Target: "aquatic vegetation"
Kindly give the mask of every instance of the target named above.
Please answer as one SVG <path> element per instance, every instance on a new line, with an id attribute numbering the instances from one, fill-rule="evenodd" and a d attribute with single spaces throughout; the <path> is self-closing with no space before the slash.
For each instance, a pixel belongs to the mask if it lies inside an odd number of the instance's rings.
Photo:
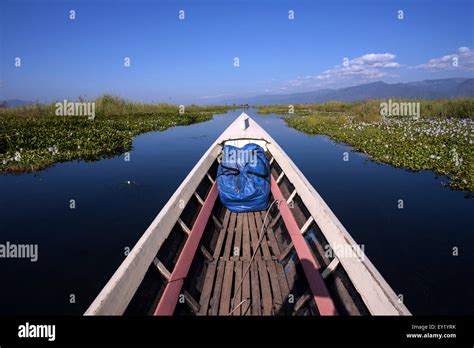
<path id="1" fill-rule="evenodd" d="M 384 121 L 367 123 L 355 121 L 349 119 L 345 122 L 331 121 L 318 119 L 312 116 L 284 118 L 290 126 L 306 133 L 315 134 L 324 134 L 330 136 L 334 139 L 352 145 L 354 149 L 365 153 L 375 160 L 416 171 L 421 170 L 432 170 L 441 175 L 446 175 L 450 177 L 452 187 L 463 190 L 474 191 L 474 178 L 472 168 L 473 155 L 474 123 L 471 119 L 459 119 L 447 118 L 414 120 L 406 118 L 390 118 Z"/>
<path id="2" fill-rule="evenodd" d="M 432 107 L 437 106 L 439 111 L 444 108 L 439 105 L 451 105 L 455 111 L 453 117 L 447 112 L 448 117 L 440 117 L 438 112 L 433 116 L 423 115 L 423 108 L 424 102 L 421 103 L 422 109 L 422 117 L 418 119 L 407 117 L 378 117 L 374 120 L 366 121 L 367 117 L 352 113 L 350 107 L 341 112 L 327 111 L 313 111 L 319 107 L 309 105 L 295 106 L 295 115 L 284 118 L 288 125 L 296 129 L 309 134 L 320 134 L 327 135 L 336 140 L 350 145 L 357 151 L 364 152 L 374 160 L 415 171 L 424 170 L 430 170 L 450 178 L 450 187 L 461 190 L 474 191 L 473 157 L 474 153 L 474 101 L 468 101 L 461 99 L 458 106 L 455 100 L 443 103 L 435 101 L 426 101 Z M 375 104 L 373 100 L 365 105 Z M 431 109 L 425 105 L 425 111 Z M 356 108 L 361 108 L 360 103 Z"/>
<path id="3" fill-rule="evenodd" d="M 171 127 L 187 125 L 210 120 L 213 114 L 226 112 L 229 107 L 209 107 L 187 106 L 182 113 L 177 105 L 163 104 L 144 104 L 127 102 L 116 97 L 104 96 L 96 100 L 98 113 L 95 119 L 91 120 L 86 117 L 56 116 L 54 112 L 54 104 L 46 105 L 37 105 L 8 109 L 0 109 L 0 172 L 19 172 L 40 170 L 54 163 L 79 159 L 92 161 L 105 157 L 111 157 L 131 149 L 132 141 L 135 136 L 141 133 L 152 131 L 162 131 Z"/>

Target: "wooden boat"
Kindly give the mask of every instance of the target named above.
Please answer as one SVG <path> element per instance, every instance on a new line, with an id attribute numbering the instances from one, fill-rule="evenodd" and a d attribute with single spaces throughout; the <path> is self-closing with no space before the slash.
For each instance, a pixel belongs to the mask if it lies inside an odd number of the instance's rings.
<path id="1" fill-rule="evenodd" d="M 248 114 L 242 113 L 211 146 L 185 179 L 87 310 L 85 315 L 337 315 L 409 315 L 410 313 L 313 187 L 275 141 Z M 223 206 L 219 200 L 216 179 L 219 156 L 224 143 L 240 147 L 250 142 L 258 144 L 264 148 L 271 164 L 271 199 L 273 203 L 266 212 L 232 213 Z"/>

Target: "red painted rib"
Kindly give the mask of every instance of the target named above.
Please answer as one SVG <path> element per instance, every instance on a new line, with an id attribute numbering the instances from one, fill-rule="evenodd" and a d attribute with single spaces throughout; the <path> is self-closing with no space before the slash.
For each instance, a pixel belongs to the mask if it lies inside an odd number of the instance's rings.
<path id="1" fill-rule="evenodd" d="M 337 311 L 324 282 L 319 269 L 307 244 L 285 199 L 278 185 L 273 177 L 271 179 L 271 189 L 274 199 L 280 200 L 279 209 L 289 234 L 293 242 L 295 249 L 300 260 L 306 277 L 313 295 L 313 298 L 321 315 L 337 315 Z"/>
<path id="2" fill-rule="evenodd" d="M 203 233 L 215 203 L 218 194 L 217 185 L 218 184 L 214 183 L 203 205 L 193 226 L 171 275 L 167 285 L 156 309 L 154 315 L 159 315 L 168 316 L 173 315 L 181 290 L 197 249 Z"/>

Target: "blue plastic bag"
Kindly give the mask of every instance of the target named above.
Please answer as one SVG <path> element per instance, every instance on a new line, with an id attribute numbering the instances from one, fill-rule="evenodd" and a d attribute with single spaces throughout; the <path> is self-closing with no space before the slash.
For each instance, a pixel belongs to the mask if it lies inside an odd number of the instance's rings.
<path id="1" fill-rule="evenodd" d="M 221 201 L 231 212 L 244 212 L 261 211 L 267 209 L 269 200 L 270 186 L 270 165 L 262 147 L 252 143 L 240 148 L 226 144 L 223 148 L 217 174 L 217 184 Z"/>

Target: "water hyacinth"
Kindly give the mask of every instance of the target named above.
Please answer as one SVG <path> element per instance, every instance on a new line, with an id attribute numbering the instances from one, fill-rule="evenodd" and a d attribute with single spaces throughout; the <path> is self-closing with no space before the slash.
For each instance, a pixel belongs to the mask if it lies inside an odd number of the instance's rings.
<path id="1" fill-rule="evenodd" d="M 284 118 L 288 125 L 305 133 L 327 135 L 338 141 L 352 145 L 355 150 L 363 152 L 375 160 L 414 171 L 425 170 L 430 170 L 450 178 L 450 187 L 461 190 L 474 191 L 474 180 L 473 169 L 474 151 L 472 146 L 474 130 L 474 106 L 470 110 L 469 118 L 443 117 L 423 117 L 416 119 L 405 117 L 387 117 L 383 119 L 375 117 L 371 122 L 367 122 L 364 115 L 358 115 L 350 114 L 351 108 L 347 106 L 345 112 L 333 112 L 319 111 L 324 105 L 307 105 L 300 111 L 299 107 L 295 106 L 295 115 Z M 270 111 L 271 107 L 264 107 L 266 112 Z M 312 108 L 317 111 L 308 110 Z"/>

